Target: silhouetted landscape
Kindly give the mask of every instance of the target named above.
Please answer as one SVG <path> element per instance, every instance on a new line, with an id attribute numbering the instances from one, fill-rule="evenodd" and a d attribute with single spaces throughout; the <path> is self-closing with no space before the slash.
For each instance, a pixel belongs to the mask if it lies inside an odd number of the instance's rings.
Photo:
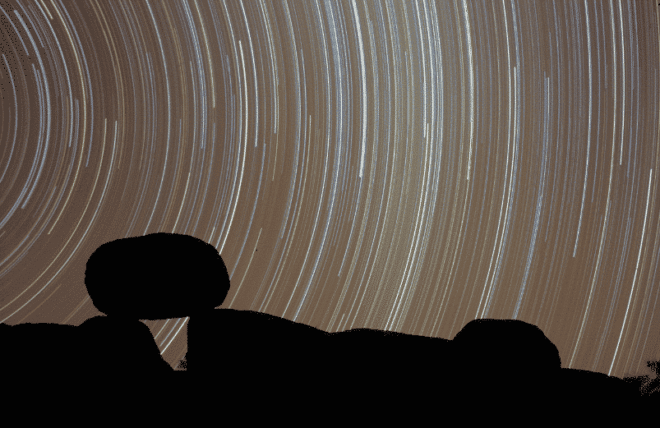
<path id="1" fill-rule="evenodd" d="M 375 421 L 428 421 L 429 416 L 439 423 L 454 413 L 467 422 L 488 419 L 526 414 L 562 423 L 567 418 L 590 421 L 652 417 L 652 405 L 660 396 L 660 377 L 639 376 L 622 379 L 588 371 L 563 368 L 557 347 L 534 325 L 518 320 L 479 319 L 468 322 L 452 340 L 361 328 L 332 333 L 264 313 L 215 308 L 223 303 L 231 283 L 223 260 L 212 245 L 187 235 L 157 233 L 144 236 L 120 239 L 102 245 L 88 258 L 84 282 L 94 306 L 107 316 L 92 317 L 78 327 L 52 324 L 0 325 L 3 366 L 13 376 L 6 376 L 4 386 L 26 391 L 25 400 L 37 404 L 40 400 L 71 401 L 108 413 L 118 403 L 139 409 L 146 415 L 168 414 L 197 415 L 208 411 L 220 419 L 240 409 L 250 421 L 287 420 L 304 408 L 307 420 L 347 422 L 346 417 Z M 174 370 L 164 361 L 150 331 L 140 320 L 168 319 L 188 316 L 188 351 L 181 370 Z M 658 374 L 658 362 L 648 362 L 648 366 Z"/>

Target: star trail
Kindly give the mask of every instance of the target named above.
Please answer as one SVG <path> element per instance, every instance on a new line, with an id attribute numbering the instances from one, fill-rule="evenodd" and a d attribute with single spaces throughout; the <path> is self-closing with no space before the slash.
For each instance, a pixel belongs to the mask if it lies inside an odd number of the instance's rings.
<path id="1" fill-rule="evenodd" d="M 558 346 L 563 366 L 621 376 L 643 372 L 646 361 L 660 358 L 659 281 L 660 239 L 658 78 L 660 39 L 657 3 L 640 1 L 518 1 L 504 0 L 380 1 L 264 0 L 96 1 L 0 1 L 1 44 L 0 91 L 0 321 L 9 324 L 44 322 L 77 325 L 97 314 L 84 286 L 85 262 L 95 247 L 118 238 L 161 232 L 190 234 L 216 246 L 231 276 L 231 289 L 222 307 L 266 312 L 331 332 L 364 327 L 451 339 L 467 322 L 479 318 L 518 319 L 537 325 Z M 186 355 L 186 318 L 147 322 L 165 360 L 174 367 Z"/>

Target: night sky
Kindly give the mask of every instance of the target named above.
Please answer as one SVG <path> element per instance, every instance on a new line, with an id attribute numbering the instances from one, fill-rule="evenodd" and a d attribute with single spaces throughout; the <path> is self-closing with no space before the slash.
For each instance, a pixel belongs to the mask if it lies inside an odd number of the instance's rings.
<path id="1" fill-rule="evenodd" d="M 660 358 L 660 237 L 659 64 L 660 32 L 657 1 L 317 1 L 119 1 L 0 1 L 0 115 L 0 321 L 9 324 L 46 322 L 76 325 L 99 314 L 84 287 L 85 262 L 98 245 L 120 238 L 164 231 L 191 235 L 215 245 L 231 276 L 231 289 L 222 307 L 265 312 L 333 332 L 364 327 L 451 339 L 467 322 L 479 318 L 518 319 L 537 325 L 558 346 L 563 366 L 621 376 L 644 373 L 646 360 Z M 165 360 L 175 367 L 186 352 L 186 318 L 143 322 L 149 326 Z"/>

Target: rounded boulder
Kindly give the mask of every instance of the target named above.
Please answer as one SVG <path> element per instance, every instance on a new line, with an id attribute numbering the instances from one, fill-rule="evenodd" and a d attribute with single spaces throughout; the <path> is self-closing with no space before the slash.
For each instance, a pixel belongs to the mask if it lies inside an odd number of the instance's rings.
<path id="1" fill-rule="evenodd" d="M 230 286 L 228 271 L 217 249 L 212 245 L 192 236 L 167 233 L 156 233 L 148 235 L 118 239 L 99 246 L 88 259 L 85 274 L 85 284 L 89 295 L 95 307 L 106 315 L 127 318 L 152 320 L 184 317 L 220 306 L 226 297 Z"/>

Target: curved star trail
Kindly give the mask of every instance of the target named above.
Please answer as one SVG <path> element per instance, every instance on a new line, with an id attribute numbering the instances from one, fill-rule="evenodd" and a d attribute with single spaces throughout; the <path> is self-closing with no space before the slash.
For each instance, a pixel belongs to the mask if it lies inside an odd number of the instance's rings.
<path id="1" fill-rule="evenodd" d="M 559 348 L 563 366 L 622 376 L 641 372 L 647 360 L 660 357 L 657 274 L 660 252 L 658 61 L 659 46 L 658 5 L 640 1 L 277 1 L 37 1 L 2 2 L 0 216 L 0 321 L 7 323 L 48 322 L 77 325 L 97 313 L 84 288 L 85 261 L 97 246 L 116 238 L 172 231 L 196 236 L 216 246 L 229 268 L 232 286 L 223 307 L 262 311 L 331 331 L 365 327 L 450 338 L 474 318 L 514 318 L 538 325 Z M 185 319 L 147 321 L 165 360 L 174 366 L 186 353 Z"/>

